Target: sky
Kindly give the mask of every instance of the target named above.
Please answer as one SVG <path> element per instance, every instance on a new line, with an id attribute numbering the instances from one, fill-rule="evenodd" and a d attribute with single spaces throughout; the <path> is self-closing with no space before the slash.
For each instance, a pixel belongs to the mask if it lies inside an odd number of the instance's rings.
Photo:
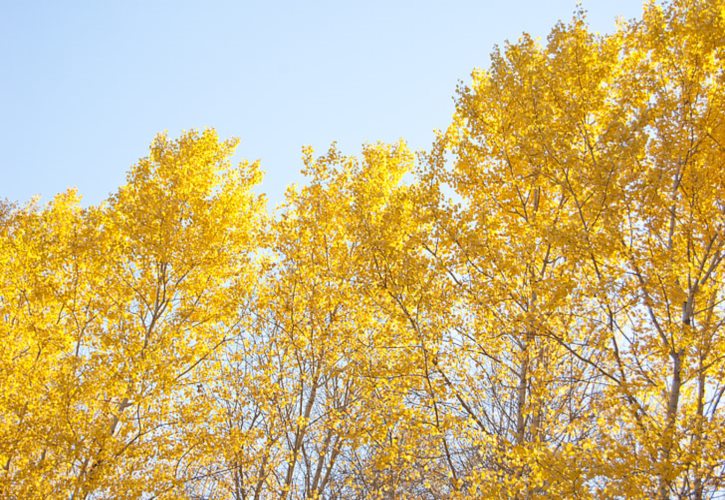
<path id="1" fill-rule="evenodd" d="M 166 131 L 174 137 L 184 130 L 215 127 L 221 137 L 239 137 L 238 159 L 260 160 L 266 175 L 260 190 L 268 194 L 272 207 L 281 201 L 286 185 L 304 181 L 300 175 L 302 145 L 310 145 L 322 155 L 334 140 L 345 154 L 358 154 L 363 143 L 405 139 L 413 150 L 429 148 L 436 129 L 445 129 L 452 116 L 456 86 L 468 82 L 473 67 L 487 67 L 494 45 L 518 39 L 523 31 L 543 40 L 557 21 L 571 19 L 577 0 L 416 0 L 318 1 L 126 0 L 80 1 L 0 0 L 0 198 L 23 203 L 38 194 L 44 202 L 70 187 L 79 189 L 84 205 L 97 204 L 124 183 L 127 170 L 143 155 L 157 132 Z M 640 17 L 640 0 L 582 0 L 592 31 L 613 32 L 616 18 Z"/>

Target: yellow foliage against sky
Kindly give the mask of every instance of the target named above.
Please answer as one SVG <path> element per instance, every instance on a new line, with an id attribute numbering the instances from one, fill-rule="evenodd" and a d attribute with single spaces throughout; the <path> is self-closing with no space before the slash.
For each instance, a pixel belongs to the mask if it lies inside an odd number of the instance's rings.
<path id="1" fill-rule="evenodd" d="M 48 206 L 0 204 L 0 497 L 12 499 L 53 498 L 711 498 L 725 491 L 725 263 L 725 5 L 722 0 L 677 0 L 665 6 L 647 5 L 642 19 L 622 25 L 614 35 L 592 35 L 582 13 L 554 28 L 543 45 L 525 36 L 494 51 L 490 68 L 475 71 L 471 83 L 458 89 L 455 116 L 429 151 L 416 156 L 403 143 L 366 145 L 359 157 L 346 156 L 334 146 L 323 156 L 304 150 L 306 185 L 290 188 L 279 212 L 271 216 L 254 190 L 262 178 L 258 163 L 230 163 L 237 140 L 221 140 L 213 130 L 187 132 L 177 139 L 160 134 L 117 192 L 101 205 L 82 208 L 74 191 L 58 195 Z"/>

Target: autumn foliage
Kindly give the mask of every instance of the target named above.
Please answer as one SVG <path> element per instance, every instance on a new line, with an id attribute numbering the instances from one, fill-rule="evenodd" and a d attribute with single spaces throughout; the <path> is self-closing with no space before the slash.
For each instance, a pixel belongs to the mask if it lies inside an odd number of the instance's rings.
<path id="1" fill-rule="evenodd" d="M 543 45 L 526 36 L 493 52 L 489 69 L 474 71 L 471 83 L 458 89 L 454 119 L 428 151 L 414 155 L 403 143 L 366 145 L 359 157 L 346 156 L 333 147 L 322 157 L 304 149 L 305 186 L 288 188 L 282 208 L 270 216 L 255 189 L 262 177 L 258 163 L 231 164 L 236 140 L 220 140 L 213 130 L 186 132 L 176 140 L 160 134 L 117 192 L 98 206 L 82 207 L 74 190 L 57 196 L 48 204 L 0 204 L 0 498 L 713 498 L 725 492 L 725 155 L 725 3 L 721 0 L 675 0 L 667 5 L 646 4 L 642 19 L 622 24 L 611 36 L 590 33 L 583 12 L 554 28 Z"/>

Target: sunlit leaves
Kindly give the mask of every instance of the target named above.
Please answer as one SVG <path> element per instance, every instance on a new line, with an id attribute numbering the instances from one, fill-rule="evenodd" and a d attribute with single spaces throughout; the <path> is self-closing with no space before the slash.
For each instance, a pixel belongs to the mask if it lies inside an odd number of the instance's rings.
<path id="1" fill-rule="evenodd" d="M 98 206 L 84 207 L 74 190 L 57 196 L 49 204 L 0 205 L 0 496 L 10 498 L 632 498 L 707 497 L 723 489 L 723 400 L 725 372 L 723 265 L 725 254 L 723 51 L 725 20 L 722 0 L 678 0 L 663 6 L 647 3 L 641 20 L 621 23 L 616 34 L 592 35 L 583 12 L 556 26 L 543 44 L 526 35 L 495 50 L 489 66 L 459 88 L 452 123 L 418 159 L 403 143 L 365 145 L 359 157 L 345 155 L 333 145 L 324 155 L 303 149 L 305 184 L 288 189 L 282 207 L 270 216 L 253 188 L 262 180 L 258 163 L 231 163 L 237 140 L 220 140 L 213 130 L 186 132 L 176 139 L 160 134 L 117 192 Z"/>

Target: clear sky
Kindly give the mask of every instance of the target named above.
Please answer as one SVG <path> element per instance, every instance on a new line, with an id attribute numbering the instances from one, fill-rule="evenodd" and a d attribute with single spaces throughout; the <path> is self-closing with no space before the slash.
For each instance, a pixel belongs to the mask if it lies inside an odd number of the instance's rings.
<path id="1" fill-rule="evenodd" d="M 266 174 L 262 190 L 270 195 L 272 205 L 280 201 L 285 185 L 300 180 L 300 147 L 308 143 L 322 154 L 334 139 L 345 153 L 357 155 L 363 142 L 407 140 L 413 149 L 427 148 L 433 139 L 433 130 L 447 127 L 457 83 L 466 82 L 473 67 L 487 67 L 493 45 L 517 39 L 523 31 L 544 38 L 558 19 L 570 19 L 577 0 L 355 1 L 88 0 L 84 1 L 0 0 L 0 198 L 24 202 L 37 193 L 45 200 L 69 187 L 78 187 L 85 204 L 98 203 L 123 183 L 128 167 L 145 154 L 154 134 L 167 129 L 174 136 L 184 129 L 214 126 L 222 137 L 240 137 L 239 157 L 260 159 Z M 640 16 L 640 0 L 582 0 L 593 31 L 612 32 L 617 17 L 631 18 Z"/>

